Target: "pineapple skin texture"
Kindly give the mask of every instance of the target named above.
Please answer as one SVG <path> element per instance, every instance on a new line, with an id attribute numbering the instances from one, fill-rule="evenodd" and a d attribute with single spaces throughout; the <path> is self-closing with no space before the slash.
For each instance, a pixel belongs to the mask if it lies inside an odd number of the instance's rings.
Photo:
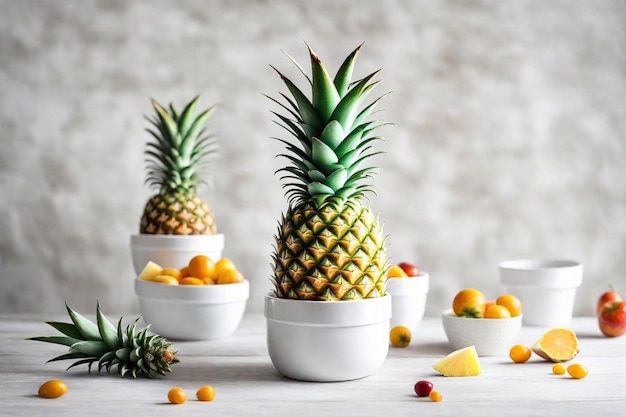
<path id="1" fill-rule="evenodd" d="M 217 230 L 213 213 L 209 205 L 205 200 L 194 194 L 174 193 L 176 194 L 158 194 L 150 198 L 145 206 L 140 223 L 140 233 L 145 234 L 174 235 L 208 235 L 215 234 Z"/>
<path id="2" fill-rule="evenodd" d="M 319 209 L 311 202 L 305 202 L 292 207 L 282 217 L 276 237 L 276 250 L 273 256 L 273 279 L 276 297 L 283 298 L 322 301 L 355 300 L 384 296 L 388 260 L 385 250 L 385 238 L 378 220 L 369 207 L 355 202 L 349 202 L 339 206 L 329 203 L 322 205 Z"/>

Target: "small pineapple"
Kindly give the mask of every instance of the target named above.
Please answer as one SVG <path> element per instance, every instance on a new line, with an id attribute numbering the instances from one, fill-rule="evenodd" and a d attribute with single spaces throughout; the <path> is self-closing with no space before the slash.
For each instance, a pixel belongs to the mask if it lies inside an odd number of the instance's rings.
<path id="1" fill-rule="evenodd" d="M 364 106 L 363 100 L 380 81 L 372 81 L 380 69 L 357 81 L 350 81 L 360 45 L 346 58 L 333 80 L 329 75 L 317 54 L 309 47 L 312 70 L 312 80 L 307 76 L 302 68 L 290 57 L 292 61 L 307 78 L 312 88 L 311 100 L 290 80 L 274 68 L 288 88 L 293 98 L 283 95 L 288 104 L 271 99 L 287 111 L 287 115 L 276 114 L 280 123 L 296 140 L 277 139 L 286 145 L 287 153 L 281 155 L 291 163 L 280 170 L 289 201 L 289 207 L 279 224 L 273 261 L 275 295 L 281 298 L 313 300 L 354 300 L 385 296 L 387 260 L 382 228 L 372 210 L 360 200 L 373 189 L 373 185 L 362 181 L 371 177 L 376 168 L 364 164 L 370 157 L 379 153 L 370 151 L 374 142 L 382 138 L 373 134 L 380 125 L 373 121 L 366 121 L 381 97 Z"/>
<path id="2" fill-rule="evenodd" d="M 147 128 L 148 132 L 153 136 L 153 140 L 147 143 L 147 171 L 146 184 L 158 189 L 158 193 L 149 199 L 145 207 L 140 224 L 140 233 L 145 234 L 190 235 L 216 234 L 216 227 L 212 211 L 208 203 L 197 194 L 198 188 L 203 182 L 200 177 L 201 171 L 206 165 L 207 157 L 216 152 L 214 136 L 205 135 L 205 125 L 217 106 L 213 106 L 196 116 L 195 112 L 199 99 L 198 95 L 179 114 L 171 103 L 168 110 L 152 99 L 152 104 L 156 113 L 154 118 L 148 119 L 155 129 Z"/>
<path id="3" fill-rule="evenodd" d="M 457 377 L 476 376 L 481 373 L 481 368 L 478 355 L 474 345 L 454 351 L 433 365 L 433 369 L 439 372 L 444 376 L 449 377 Z"/>
<path id="4" fill-rule="evenodd" d="M 65 305 L 72 323 L 46 322 L 66 336 L 33 337 L 28 340 L 40 341 L 70 346 L 70 352 L 52 359 L 48 362 L 69 359 L 79 359 L 66 369 L 83 364 L 88 364 L 89 372 L 94 362 L 98 363 L 98 372 L 105 368 L 110 374 L 113 366 L 117 365 L 117 371 L 123 377 L 128 374 L 136 377 L 138 373 L 151 377 L 153 372 L 164 376 L 166 372 L 171 372 L 170 365 L 179 362 L 175 355 L 178 352 L 170 350 L 172 343 L 158 335 L 148 334 L 149 326 L 139 333 L 135 332 L 137 320 L 122 330 L 122 319 L 119 320 L 116 328 L 102 313 L 98 304 L 97 309 L 97 323 L 93 322 Z"/>

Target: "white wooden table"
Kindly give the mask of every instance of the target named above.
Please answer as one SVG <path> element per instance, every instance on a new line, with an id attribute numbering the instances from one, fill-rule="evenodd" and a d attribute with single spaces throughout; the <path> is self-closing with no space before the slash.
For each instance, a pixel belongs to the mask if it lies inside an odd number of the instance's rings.
<path id="1" fill-rule="evenodd" d="M 450 378 L 439 376 L 431 369 L 432 364 L 450 351 L 439 318 L 424 318 L 408 348 L 391 348 L 386 362 L 374 375 L 360 380 L 338 383 L 311 383 L 289 380 L 276 373 L 267 353 L 265 342 L 265 321 L 262 315 L 247 315 L 236 333 L 225 340 L 178 343 L 180 363 L 173 366 L 173 373 L 158 379 L 122 379 L 115 375 L 88 374 L 85 367 L 64 371 L 70 362 L 45 363 L 48 359 L 63 353 L 63 346 L 24 340 L 28 337 L 57 334 L 54 329 L 44 324 L 41 318 L 0 315 L 0 416 L 177 416 L 194 415 L 233 416 L 414 416 L 425 415 L 448 416 L 595 416 L 626 416 L 626 337 L 606 338 L 599 333 L 595 318 L 576 318 L 570 327 L 579 335 L 581 351 L 573 361 L 585 364 L 589 369 L 589 377 L 579 380 L 551 374 L 551 364 L 534 355 L 526 364 L 513 364 L 507 356 L 481 358 L 483 373 L 478 377 Z M 50 379 L 63 379 L 70 387 L 66 395 L 54 400 L 39 398 L 36 393 L 40 384 Z M 413 395 L 413 384 L 420 379 L 429 379 L 443 395 L 443 402 L 437 403 Z M 167 403 L 167 391 L 175 385 L 187 391 L 188 401 L 180 406 Z M 531 346 L 547 329 L 524 327 L 517 341 Z M 211 403 L 194 400 L 196 389 L 205 384 L 214 385 L 217 397 Z M 55 320 L 66 319 L 60 316 L 47 318 Z"/>

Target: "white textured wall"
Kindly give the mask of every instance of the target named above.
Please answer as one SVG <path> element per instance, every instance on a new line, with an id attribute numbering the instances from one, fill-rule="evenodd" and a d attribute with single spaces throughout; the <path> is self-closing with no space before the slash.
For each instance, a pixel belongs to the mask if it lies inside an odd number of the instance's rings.
<path id="1" fill-rule="evenodd" d="M 366 42 L 359 59 L 358 76 L 383 66 L 381 92 L 393 91 L 385 100 L 383 117 L 396 126 L 383 129 L 386 155 L 376 158 L 382 168 L 371 204 L 379 212 L 389 238 L 389 252 L 394 261 L 412 260 L 432 274 L 427 314 L 446 308 L 455 292 L 465 286 L 481 288 L 490 298 L 500 293 L 496 264 L 512 257 L 576 258 L 585 264 L 585 280 L 575 308 L 579 314 L 590 314 L 597 295 L 610 283 L 626 293 L 626 7 L 623 1 L 273 1 L 64 1 L 0 0 L 0 312 L 61 312 L 65 300 L 78 310 L 92 311 L 98 298 L 106 311 L 135 312 L 139 309 L 133 291 L 129 236 L 137 231 L 142 208 L 150 193 L 143 184 L 144 115 L 151 113 L 149 98 L 180 105 L 200 93 L 204 106 L 222 102 L 211 129 L 220 136 L 221 154 L 214 167 L 212 188 L 204 193 L 216 212 L 220 230 L 227 236 L 225 255 L 234 259 L 253 284 L 249 310 L 261 312 L 263 293 L 270 288 L 270 254 L 275 226 L 286 203 L 279 181 L 273 174 L 283 161 L 274 157 L 282 148 L 269 138 L 283 133 L 272 121 L 272 104 L 263 95 L 285 90 L 269 63 L 298 79 L 299 74 L 281 53 L 283 49 L 307 65 L 306 39 L 333 71 L 357 44 Z"/>

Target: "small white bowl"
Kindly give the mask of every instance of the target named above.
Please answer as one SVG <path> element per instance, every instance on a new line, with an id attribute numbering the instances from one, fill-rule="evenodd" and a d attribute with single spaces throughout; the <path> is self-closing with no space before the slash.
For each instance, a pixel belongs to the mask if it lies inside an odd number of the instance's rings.
<path id="1" fill-rule="evenodd" d="M 391 328 L 402 325 L 414 331 L 423 318 L 425 310 L 427 295 L 429 288 L 429 275 L 423 272 L 419 276 L 411 277 L 388 278 L 386 282 L 386 290 L 392 297 L 392 309 Z"/>
<path id="2" fill-rule="evenodd" d="M 244 313 L 249 295 L 249 282 L 246 280 L 240 283 L 201 286 L 189 285 L 169 285 L 135 279 L 135 291 L 138 297 L 142 316 L 145 322 L 151 324 L 151 330 L 171 340 L 205 340 L 221 338 L 228 336 L 235 332 L 240 323 Z"/>
<path id="3" fill-rule="evenodd" d="M 450 308 L 441 313 L 442 322 L 447 337 L 452 348 L 455 350 L 474 345 L 479 356 L 490 356 L 507 354 L 519 333 L 522 325 L 522 315 L 510 318 L 500 319 L 471 318 L 457 317 Z"/>
<path id="4" fill-rule="evenodd" d="M 210 257 L 214 262 L 221 258 L 224 245 L 224 234 L 204 235 L 186 235 L 182 236 L 174 235 L 161 235 L 137 234 L 131 236 L 130 242 L 134 269 L 136 274 L 139 274 L 149 260 L 163 267 L 171 267 L 179 269 L 187 265 L 194 256 L 202 254 Z"/>
<path id="5" fill-rule="evenodd" d="M 549 327 L 566 326 L 571 322 L 577 289 L 581 285 L 583 278 L 583 266 L 579 262 L 563 260 L 530 260 L 517 260 L 502 262 L 499 266 L 501 282 L 506 291 L 517 296 L 523 304 L 524 318 L 523 325 Z"/>
<path id="6" fill-rule="evenodd" d="M 382 366 L 387 356 L 389 347 L 389 326 L 391 314 L 391 296 L 351 301 L 310 301 L 277 298 L 272 291 L 265 296 L 265 316 L 267 320 L 267 342 L 269 355 L 277 371 L 286 377 L 302 381 L 334 382 L 352 380 L 369 376 Z"/>

